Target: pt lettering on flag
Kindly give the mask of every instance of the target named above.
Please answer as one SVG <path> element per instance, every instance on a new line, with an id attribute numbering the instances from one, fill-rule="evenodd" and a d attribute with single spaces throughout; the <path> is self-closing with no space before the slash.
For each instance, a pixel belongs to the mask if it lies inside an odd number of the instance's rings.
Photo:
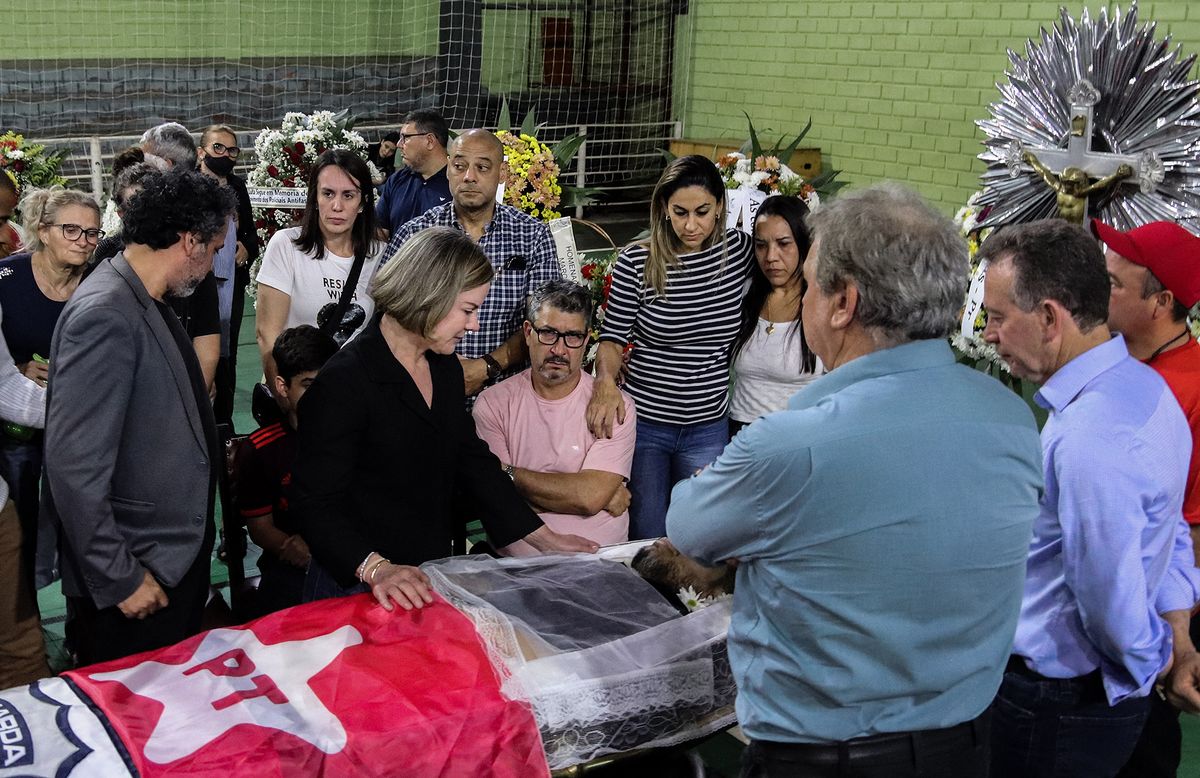
<path id="1" fill-rule="evenodd" d="M 544 776 L 549 774 L 536 725 L 528 706 L 502 696 L 497 678 L 470 620 L 441 599 L 417 611 L 383 611 L 368 594 L 295 607 L 237 628 L 213 630 L 168 648 L 75 671 L 67 676 L 100 708 L 142 776 L 232 774 L 238 765 L 252 766 L 257 775 L 383 775 L 430 776 L 457 775 Z"/>

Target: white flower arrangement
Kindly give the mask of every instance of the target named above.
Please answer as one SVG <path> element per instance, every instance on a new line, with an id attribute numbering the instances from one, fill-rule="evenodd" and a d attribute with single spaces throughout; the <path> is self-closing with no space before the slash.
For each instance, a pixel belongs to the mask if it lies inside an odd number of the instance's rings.
<path id="1" fill-rule="evenodd" d="M 976 258 L 980 245 L 993 232 L 993 228 L 979 229 L 978 226 L 984 215 L 984 208 L 978 204 L 983 192 L 977 191 L 968 199 L 967 204 L 956 212 L 953 220 L 967 243 L 971 279 L 975 279 L 979 272 L 979 263 Z M 1011 373 L 1010 367 L 1000 356 L 994 346 L 983 339 L 983 332 L 986 326 L 986 312 L 980 307 L 972 322 L 972 334 L 969 338 L 961 329 L 951 336 L 950 341 L 953 347 L 969 358 L 984 361 L 995 366 L 1004 373 Z M 968 302 L 964 300 L 964 317 L 966 314 Z M 968 299 L 971 293 L 968 287 Z"/>
<path id="2" fill-rule="evenodd" d="M 255 139 L 256 165 L 248 175 L 247 182 L 251 187 L 306 189 L 310 169 L 324 152 L 330 149 L 347 149 L 367 160 L 368 144 L 359 133 L 351 129 L 355 119 L 346 111 L 335 113 L 323 110 L 308 114 L 293 112 L 286 113 L 279 128 L 264 128 Z M 256 208 L 254 212 L 256 230 L 264 246 L 275 232 L 292 224 L 302 215 L 298 209 Z M 382 175 L 369 160 L 367 164 L 373 180 Z M 252 283 L 249 294 L 254 295 L 257 286 Z M 257 264 L 260 258 L 251 272 L 252 278 L 257 275 Z"/>
<path id="3" fill-rule="evenodd" d="M 731 152 L 718 159 L 717 164 L 727 189 L 734 190 L 745 189 L 756 190 L 768 195 L 799 196 L 811 210 L 815 210 L 821 203 L 816 189 L 775 156 L 762 155 L 752 160 L 740 152 Z"/>

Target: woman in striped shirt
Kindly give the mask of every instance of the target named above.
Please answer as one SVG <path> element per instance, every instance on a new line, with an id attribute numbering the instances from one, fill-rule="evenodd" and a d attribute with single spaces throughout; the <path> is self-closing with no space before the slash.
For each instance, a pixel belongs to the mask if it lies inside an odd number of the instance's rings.
<path id="1" fill-rule="evenodd" d="M 633 343 L 625 388 L 637 404 L 637 439 L 631 476 L 630 539 L 664 536 L 665 518 L 672 485 L 715 460 L 726 443 L 730 351 L 739 329 L 741 304 L 753 252 L 751 238 L 737 229 L 726 230 L 726 200 L 724 183 L 714 163 L 696 155 L 677 158 L 665 170 L 652 194 L 650 238 L 623 249 L 614 269 L 607 313 L 600 337 L 593 396 L 588 408 L 588 423 L 596 437 L 611 437 L 613 425 L 624 421 L 624 406 L 616 382 L 626 344 Z"/>

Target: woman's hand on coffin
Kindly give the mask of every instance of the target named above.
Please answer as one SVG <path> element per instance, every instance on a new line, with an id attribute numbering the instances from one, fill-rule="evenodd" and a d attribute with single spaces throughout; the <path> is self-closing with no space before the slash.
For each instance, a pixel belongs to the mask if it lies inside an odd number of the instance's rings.
<path id="1" fill-rule="evenodd" d="M 376 600 L 389 612 L 394 609 L 393 603 L 399 605 L 405 610 L 420 608 L 433 602 L 429 579 L 422 571 L 413 566 L 399 565 L 383 562 L 370 575 L 371 590 Z"/>

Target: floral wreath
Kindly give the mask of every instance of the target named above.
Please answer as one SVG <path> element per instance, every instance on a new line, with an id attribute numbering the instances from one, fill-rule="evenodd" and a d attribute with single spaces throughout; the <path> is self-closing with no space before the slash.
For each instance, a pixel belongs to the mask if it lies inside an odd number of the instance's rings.
<path id="1" fill-rule="evenodd" d="M 1010 369 L 993 345 L 984 341 L 983 334 L 987 321 L 986 311 L 980 306 L 973 306 L 971 302 L 971 291 L 983 283 L 985 268 L 980 268 L 981 262 L 976 259 L 980 246 L 993 231 L 995 227 L 979 227 L 988 217 L 991 207 L 979 204 L 984 193 L 977 191 L 968 200 L 967 204 L 956 212 L 953 221 L 967 242 L 971 283 L 968 289 L 968 297 L 964 301 L 963 318 L 973 313 L 970 337 L 964 333 L 965 323 L 950 337 L 951 345 L 969 359 L 979 361 L 1010 374 Z"/>
<path id="2" fill-rule="evenodd" d="M 810 210 L 816 210 L 820 204 L 820 197 L 815 188 L 776 156 L 768 154 L 758 155 L 752 160 L 740 152 L 731 152 L 720 156 L 716 164 L 727 189 L 732 190 L 750 189 L 769 195 L 779 195 L 797 197 L 803 200 Z"/>
<path id="3" fill-rule="evenodd" d="M 255 139 L 255 151 L 258 162 L 248 176 L 248 185 L 256 187 L 305 189 L 311 168 L 321 154 L 330 149 L 347 149 L 367 160 L 367 142 L 360 134 L 351 129 L 356 119 L 347 112 L 318 111 L 311 114 L 292 112 L 286 113 L 279 129 L 264 128 Z M 303 214 L 301 209 L 255 208 L 255 225 L 260 239 L 265 246 L 275 232 L 292 225 Z M 367 161 L 373 179 L 379 175 L 377 168 Z"/>
<path id="4" fill-rule="evenodd" d="M 66 153 L 63 149 L 47 153 L 45 145 L 28 143 L 22 135 L 10 131 L 0 134 L 0 169 L 16 185 L 19 192 L 23 192 L 29 188 L 44 188 L 56 185 L 65 186 L 68 181 L 58 173 Z"/>

